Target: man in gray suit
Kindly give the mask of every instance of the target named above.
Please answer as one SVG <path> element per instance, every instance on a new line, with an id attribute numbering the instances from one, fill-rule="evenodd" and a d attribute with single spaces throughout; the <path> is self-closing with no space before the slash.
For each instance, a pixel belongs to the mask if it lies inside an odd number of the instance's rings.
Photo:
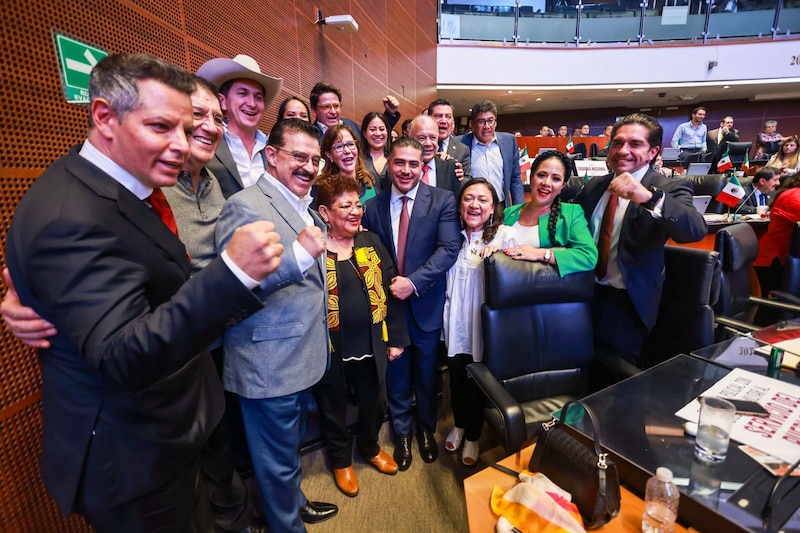
<path id="1" fill-rule="evenodd" d="M 312 199 L 309 192 L 316 178 L 320 159 L 317 128 L 306 121 L 291 119 L 276 123 L 271 132 L 265 152 L 268 167 L 255 186 L 247 188 L 229 198 L 221 211 L 216 230 L 217 245 L 221 251 L 241 225 L 249 221 L 272 220 L 286 248 L 279 269 L 259 286 L 264 309 L 226 331 L 224 338 L 225 353 L 223 386 L 239 396 L 246 433 L 257 481 L 264 500 L 265 515 L 273 532 L 305 532 L 303 522 L 314 523 L 332 517 L 338 511 L 335 505 L 308 501 L 300 490 L 301 470 L 299 448 L 304 431 L 310 388 L 321 378 L 327 367 L 329 355 L 324 255 L 325 247 L 324 223 L 309 207 Z"/>
<path id="2" fill-rule="evenodd" d="M 455 128 L 454 123 L 454 108 L 448 100 L 442 99 L 437 99 L 428 106 L 427 114 L 435 120 L 438 126 L 438 152 L 454 159 L 461 164 L 459 169 L 457 167 L 458 177 L 462 182 L 471 178 L 470 165 L 470 151 L 468 147 L 460 142 L 453 134 Z"/>

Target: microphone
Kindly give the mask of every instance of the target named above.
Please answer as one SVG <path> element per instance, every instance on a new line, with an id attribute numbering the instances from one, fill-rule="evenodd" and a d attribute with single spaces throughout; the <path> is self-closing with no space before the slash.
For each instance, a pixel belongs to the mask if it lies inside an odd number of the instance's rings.
<path id="1" fill-rule="evenodd" d="M 792 487 L 784 495 L 776 499 L 779 488 L 783 485 L 785 480 L 800 466 L 800 458 L 773 484 L 773 486 L 762 510 L 762 518 L 764 522 L 764 526 L 767 531 L 773 531 L 772 523 L 772 511 L 776 503 L 780 503 L 789 492 L 797 486 L 798 482 Z"/>
<path id="2" fill-rule="evenodd" d="M 731 216 L 733 219 L 737 215 L 739 211 L 746 203 L 749 199 L 751 197 L 756 193 L 757 187 L 753 186 L 753 190 L 741 200 L 739 204 Z"/>

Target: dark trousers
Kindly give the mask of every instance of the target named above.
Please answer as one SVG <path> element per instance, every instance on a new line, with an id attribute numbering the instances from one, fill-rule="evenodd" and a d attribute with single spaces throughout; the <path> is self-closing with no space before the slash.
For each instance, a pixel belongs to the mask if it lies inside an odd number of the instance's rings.
<path id="1" fill-rule="evenodd" d="M 344 363 L 348 366 L 355 365 L 371 367 L 372 383 L 363 383 L 349 390 L 344 387 L 320 382 L 314 386 L 313 393 L 319 408 L 320 424 L 323 439 L 326 445 L 328 456 L 334 469 L 346 468 L 352 464 L 353 446 L 353 438 L 347 429 L 346 414 L 347 406 L 354 402 L 358 409 L 356 440 L 356 446 L 360 455 L 367 459 L 374 457 L 379 453 L 378 435 L 384 419 L 386 398 L 384 387 L 376 380 L 374 359 L 350 364 Z M 363 379 L 370 379 L 369 370 L 363 368 Z M 349 381 L 353 379 L 351 372 L 347 372 Z"/>
<path id="2" fill-rule="evenodd" d="M 468 376 L 467 365 L 474 362 L 471 354 L 458 354 L 447 358 L 451 395 L 451 405 L 454 417 L 454 426 L 465 429 L 465 439 L 472 441 L 479 440 L 484 420 L 484 415 L 483 411 L 485 400 L 483 393 L 473 379 Z"/>
<path id="3" fill-rule="evenodd" d="M 426 332 L 419 328 L 409 310 L 405 310 L 411 342 L 410 346 L 406 347 L 402 356 L 388 363 L 386 381 L 389 404 L 395 435 L 408 435 L 412 434 L 414 414 L 412 402 L 416 397 L 416 417 L 419 429 L 435 431 L 437 416 L 437 396 L 439 388 L 438 380 L 437 351 L 441 331 Z"/>
<path id="4" fill-rule="evenodd" d="M 240 397 L 241 408 L 255 475 L 263 500 L 265 515 L 271 530 L 275 532 L 298 533 L 307 531 L 298 513 L 307 501 L 300 488 L 302 473 L 299 449 L 305 430 L 309 391 L 303 391 L 273 398 L 251 399 Z"/>
<path id="5" fill-rule="evenodd" d="M 640 362 L 640 353 L 645 340 L 649 332 L 649 328 L 643 323 L 630 298 L 627 290 L 623 290 L 604 285 L 596 284 L 592 308 L 594 329 L 595 349 L 596 354 L 604 354 L 617 355 L 638 366 Z"/>

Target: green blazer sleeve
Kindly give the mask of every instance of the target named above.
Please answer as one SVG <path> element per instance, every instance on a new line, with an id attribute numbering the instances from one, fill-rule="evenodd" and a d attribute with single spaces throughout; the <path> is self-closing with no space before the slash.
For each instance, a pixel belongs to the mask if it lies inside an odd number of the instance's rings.
<path id="1" fill-rule="evenodd" d="M 559 272 L 562 277 L 575 272 L 589 271 L 594 269 L 597 261 L 598 253 L 581 206 L 576 204 L 561 203 L 561 215 L 556 225 L 556 243 L 551 242 L 547 229 L 550 215 L 541 218 L 539 222 L 539 232 L 541 248 L 554 247 L 553 251 Z"/>

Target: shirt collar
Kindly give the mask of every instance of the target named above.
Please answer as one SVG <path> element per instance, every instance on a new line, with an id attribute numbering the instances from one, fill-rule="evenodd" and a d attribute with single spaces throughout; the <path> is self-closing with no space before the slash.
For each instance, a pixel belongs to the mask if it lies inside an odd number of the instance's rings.
<path id="1" fill-rule="evenodd" d="M 407 193 L 403 194 L 398 191 L 394 185 L 391 186 L 391 191 L 390 202 L 393 203 L 398 200 L 403 196 L 409 197 L 412 201 L 415 200 L 416 195 L 419 189 L 419 181 L 416 186 Z"/>
<path id="2" fill-rule="evenodd" d="M 473 148 L 476 146 L 489 146 L 493 143 L 497 143 L 497 140 L 496 133 L 493 137 L 489 143 L 487 144 L 482 143 L 474 133 L 473 136 L 473 140 L 472 144 Z"/>
<path id="3" fill-rule="evenodd" d="M 152 194 L 153 188 L 145 185 L 119 165 L 92 145 L 91 141 L 87 139 L 83 144 L 79 154 L 81 156 L 107 174 L 142 201 Z"/>
<path id="4" fill-rule="evenodd" d="M 274 186 L 278 189 L 278 190 L 301 215 L 308 210 L 313 199 L 310 193 L 303 197 L 299 197 L 295 194 L 276 178 L 267 172 L 263 176 Z"/>

